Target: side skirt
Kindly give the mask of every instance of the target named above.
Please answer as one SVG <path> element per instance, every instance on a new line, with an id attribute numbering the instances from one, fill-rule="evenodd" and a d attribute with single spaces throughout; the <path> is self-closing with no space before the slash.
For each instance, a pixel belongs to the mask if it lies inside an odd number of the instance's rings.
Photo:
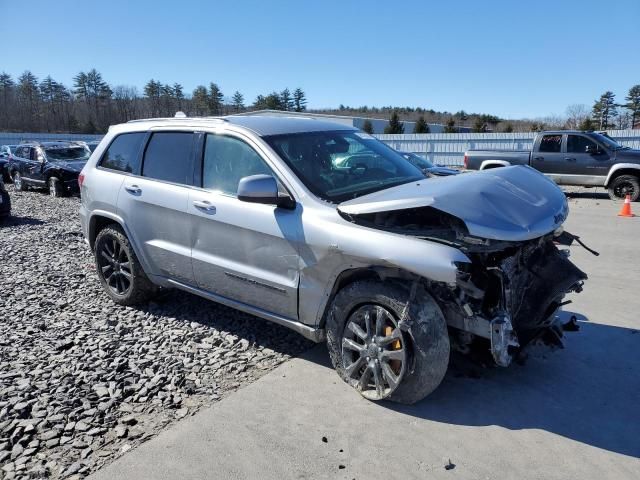
<path id="1" fill-rule="evenodd" d="M 172 286 L 199 296 L 270 321 L 290 329 L 300 334 L 306 338 L 317 343 L 325 341 L 325 333 L 324 329 L 317 329 L 296 321 L 253 306 L 224 297 L 193 286 L 188 285 L 172 279 L 165 279 L 166 283 Z"/>

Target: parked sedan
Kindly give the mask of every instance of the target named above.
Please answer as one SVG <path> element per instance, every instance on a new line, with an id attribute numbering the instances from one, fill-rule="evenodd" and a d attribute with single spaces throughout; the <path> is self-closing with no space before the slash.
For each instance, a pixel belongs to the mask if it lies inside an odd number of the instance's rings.
<path id="1" fill-rule="evenodd" d="M 38 142 L 19 145 L 9 163 L 8 167 L 16 191 L 21 191 L 30 186 L 48 188 L 50 195 L 57 197 L 67 194 L 79 192 L 78 181 L 78 176 L 91 154 L 90 150 L 84 142 L 75 142 L 57 141 L 55 142 Z"/>
<path id="2" fill-rule="evenodd" d="M 415 153 L 405 152 L 399 152 L 404 158 L 417 167 L 427 176 L 449 176 L 461 173 L 457 170 L 435 165 L 427 159 Z"/>

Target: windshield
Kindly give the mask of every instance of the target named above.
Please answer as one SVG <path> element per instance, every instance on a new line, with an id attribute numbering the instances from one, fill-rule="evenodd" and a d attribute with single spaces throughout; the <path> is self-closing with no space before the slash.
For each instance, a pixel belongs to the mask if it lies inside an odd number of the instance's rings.
<path id="1" fill-rule="evenodd" d="M 596 140 L 605 145 L 608 149 L 615 150 L 624 149 L 630 147 L 624 147 L 619 144 L 615 141 L 609 137 L 602 134 L 596 133 L 592 133 L 591 136 Z"/>
<path id="2" fill-rule="evenodd" d="M 83 146 L 76 146 L 74 147 L 53 147 L 45 148 L 45 153 L 48 160 L 61 160 L 68 161 L 81 160 L 83 161 L 88 159 L 91 153 L 87 147 Z"/>
<path id="3" fill-rule="evenodd" d="M 351 131 L 326 131 L 268 136 L 263 138 L 288 165 L 312 193 L 325 200 L 337 203 L 405 183 L 425 179 L 420 171 L 408 162 L 398 153 L 366 133 Z"/>
<path id="4" fill-rule="evenodd" d="M 429 169 L 435 167 L 430 161 L 423 157 L 417 154 L 413 153 L 402 153 L 402 156 L 415 166 L 421 169 Z"/>

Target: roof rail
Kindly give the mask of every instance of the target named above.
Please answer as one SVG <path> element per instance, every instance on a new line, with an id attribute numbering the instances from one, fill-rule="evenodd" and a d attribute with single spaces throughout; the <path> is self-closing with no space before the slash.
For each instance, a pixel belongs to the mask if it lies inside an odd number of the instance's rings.
<path id="1" fill-rule="evenodd" d="M 174 117 L 152 118 L 140 119 L 130 120 L 126 123 L 150 122 L 173 121 L 209 121 L 214 120 L 222 122 L 228 122 L 227 118 L 211 116 L 206 117 Z"/>

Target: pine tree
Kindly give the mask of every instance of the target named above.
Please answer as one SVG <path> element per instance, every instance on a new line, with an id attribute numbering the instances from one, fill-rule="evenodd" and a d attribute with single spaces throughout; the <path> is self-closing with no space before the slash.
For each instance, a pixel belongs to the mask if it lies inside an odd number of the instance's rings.
<path id="1" fill-rule="evenodd" d="M 306 106 L 307 102 L 305 94 L 301 88 L 296 88 L 293 94 L 293 99 L 294 109 L 297 113 L 306 110 Z"/>
<path id="2" fill-rule="evenodd" d="M 25 71 L 18 79 L 17 87 L 18 99 L 19 102 L 22 107 L 23 122 L 30 131 L 36 128 L 39 114 L 40 93 L 38 86 L 38 79 L 29 71 Z"/>
<path id="3" fill-rule="evenodd" d="M 384 132 L 386 134 L 404 134 L 404 124 L 400 121 L 398 113 L 394 110 L 390 117 L 388 125 L 385 127 Z"/>
<path id="4" fill-rule="evenodd" d="M 10 111 L 14 94 L 15 83 L 10 75 L 4 72 L 0 73 L 0 128 L 9 128 L 11 122 Z"/>
<path id="5" fill-rule="evenodd" d="M 487 128 L 487 126 L 485 122 L 482 117 L 478 117 L 474 122 L 472 129 L 472 132 L 477 133 L 482 133 L 486 132 Z"/>
<path id="6" fill-rule="evenodd" d="M 507 123 L 504 128 L 504 132 L 506 133 L 510 133 L 514 131 L 514 129 L 511 123 Z"/>
<path id="7" fill-rule="evenodd" d="M 177 109 L 181 111 L 182 109 L 183 111 L 183 106 L 184 98 L 183 87 L 182 85 L 178 83 L 174 83 L 173 86 L 173 97 L 175 100 Z"/>
<path id="8" fill-rule="evenodd" d="M 244 108 L 244 98 L 242 94 L 238 91 L 236 91 L 233 96 L 232 101 L 232 102 L 235 112 L 239 112 L 243 110 Z"/>
<path id="9" fill-rule="evenodd" d="M 617 106 L 615 102 L 615 95 L 612 91 L 607 91 L 594 103 L 593 112 L 593 120 L 598 124 L 598 128 L 606 130 L 610 125 L 610 120 L 617 115 Z"/>
<path id="10" fill-rule="evenodd" d="M 257 110 L 265 109 L 266 107 L 266 100 L 264 96 L 262 95 L 258 95 L 255 100 L 253 104 L 253 108 Z"/>
<path id="11" fill-rule="evenodd" d="M 147 83 L 144 87 L 144 96 L 148 99 L 151 106 L 151 115 L 155 117 L 160 116 L 160 99 L 162 87 L 162 84 L 158 81 L 151 79 Z"/>
<path id="12" fill-rule="evenodd" d="M 414 128 L 413 133 L 417 134 L 430 133 L 430 130 L 428 125 L 423 115 L 421 115 L 415 124 Z"/>
<path id="13" fill-rule="evenodd" d="M 636 128 L 637 121 L 640 121 L 640 83 L 630 88 L 628 95 L 624 98 L 627 102 L 625 106 L 631 113 L 631 128 Z"/>
<path id="14" fill-rule="evenodd" d="M 457 131 L 456 127 L 455 126 L 455 121 L 451 116 L 444 127 L 444 133 L 456 133 Z"/>
<path id="15" fill-rule="evenodd" d="M 209 93 L 208 100 L 209 110 L 210 114 L 215 115 L 222 115 L 223 100 L 224 96 L 217 84 L 211 82 L 209 86 Z"/>
<path id="16" fill-rule="evenodd" d="M 192 106 L 197 116 L 202 116 L 206 115 L 209 109 L 208 100 L 208 94 L 207 90 L 205 86 L 200 85 L 195 88 L 192 94 Z"/>
<path id="17" fill-rule="evenodd" d="M 280 99 L 281 105 L 283 110 L 288 111 L 293 110 L 294 108 L 294 102 L 290 92 L 288 88 L 285 88 L 284 90 L 280 92 Z"/>
<path id="18" fill-rule="evenodd" d="M 368 119 L 366 119 L 363 124 L 362 129 L 365 132 L 369 134 L 373 134 L 374 132 L 374 130 L 372 122 Z"/>
<path id="19" fill-rule="evenodd" d="M 265 108 L 272 110 L 284 110 L 282 103 L 282 100 L 280 94 L 276 92 L 272 92 L 272 93 L 268 95 L 264 98 Z"/>
<path id="20" fill-rule="evenodd" d="M 590 117 L 587 117 L 579 124 L 578 129 L 582 131 L 593 131 L 594 129 L 594 123 Z"/>

